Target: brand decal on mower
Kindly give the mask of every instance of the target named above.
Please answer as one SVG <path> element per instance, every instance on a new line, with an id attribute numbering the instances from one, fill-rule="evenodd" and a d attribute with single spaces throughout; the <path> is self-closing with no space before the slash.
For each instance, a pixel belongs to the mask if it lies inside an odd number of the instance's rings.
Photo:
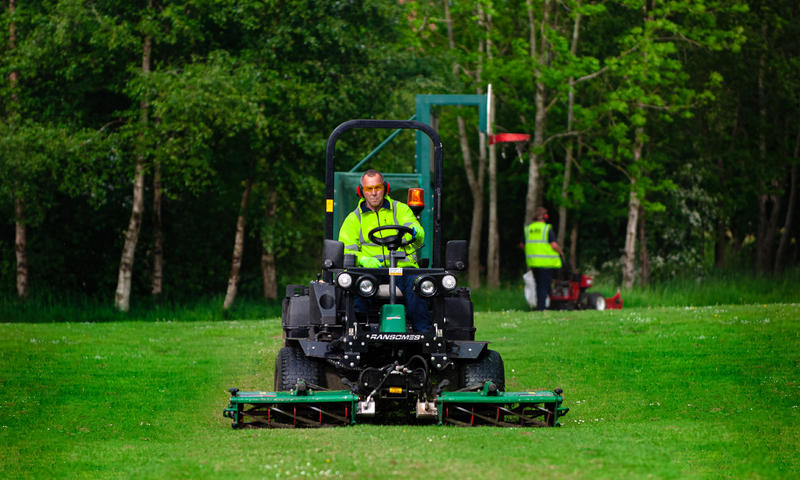
<path id="1" fill-rule="evenodd" d="M 366 335 L 368 339 L 378 341 L 418 341 L 423 339 L 425 335 L 419 334 L 403 334 L 378 333 Z"/>

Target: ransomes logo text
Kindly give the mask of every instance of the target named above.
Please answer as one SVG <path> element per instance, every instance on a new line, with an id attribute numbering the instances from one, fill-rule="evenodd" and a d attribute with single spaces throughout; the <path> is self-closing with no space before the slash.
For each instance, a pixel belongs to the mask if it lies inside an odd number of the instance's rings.
<path id="1" fill-rule="evenodd" d="M 403 334 L 381 333 L 374 334 L 369 334 L 367 338 L 374 341 L 417 341 L 421 340 L 425 337 L 420 334 Z"/>

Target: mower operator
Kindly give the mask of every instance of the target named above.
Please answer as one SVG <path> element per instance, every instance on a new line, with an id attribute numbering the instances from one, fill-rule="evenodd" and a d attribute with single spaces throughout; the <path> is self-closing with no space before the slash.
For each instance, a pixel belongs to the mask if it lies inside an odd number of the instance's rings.
<path id="1" fill-rule="evenodd" d="M 382 174 L 371 168 L 362 175 L 360 184 L 357 188 L 357 194 L 361 198 L 355 210 L 348 214 L 341 227 L 338 239 L 345 244 L 345 254 L 355 254 L 358 266 L 369 268 L 390 267 L 390 258 L 388 249 L 370 242 L 368 233 L 379 226 L 392 225 L 402 225 L 412 229 L 411 244 L 403 249 L 407 258 L 398 260 L 397 267 L 407 267 L 418 268 L 416 253 L 422 246 L 425 234 L 419 222 L 409 207 L 404 203 L 392 199 L 388 196 L 389 184 L 385 182 Z M 430 328 L 430 317 L 427 302 L 416 294 L 413 287 L 416 279 L 415 275 L 402 275 L 395 277 L 396 284 L 405 299 L 409 319 L 415 331 L 425 334 Z M 368 306 L 367 299 L 356 297 L 354 306 L 357 312 L 365 312 Z M 388 230 L 389 235 L 398 233 Z M 380 281 L 385 281 L 388 276 L 384 276 Z"/>
<path id="2" fill-rule="evenodd" d="M 554 269 L 561 268 L 562 264 L 561 257 L 564 253 L 556 240 L 556 236 L 551 226 L 545 222 L 548 218 L 547 211 L 544 207 L 537 207 L 534 221 L 525 228 L 525 249 L 526 263 L 534 275 L 536 286 L 536 292 L 537 310 L 541 311 L 546 308 L 546 300 L 550 292 Z"/>

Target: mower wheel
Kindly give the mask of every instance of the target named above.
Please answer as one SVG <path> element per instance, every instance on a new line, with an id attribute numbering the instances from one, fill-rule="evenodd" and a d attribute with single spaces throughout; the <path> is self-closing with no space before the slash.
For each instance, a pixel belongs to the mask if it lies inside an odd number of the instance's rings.
<path id="1" fill-rule="evenodd" d="M 587 297 L 588 304 L 589 308 L 596 310 L 601 311 L 605 310 L 606 305 L 605 298 L 599 293 L 589 293 Z"/>
<path id="2" fill-rule="evenodd" d="M 466 364 L 464 368 L 463 387 L 480 387 L 488 380 L 493 382 L 501 392 L 505 390 L 505 380 L 503 360 L 497 351 L 486 349 L 477 360 Z"/>
<path id="3" fill-rule="evenodd" d="M 300 379 L 304 380 L 306 384 L 314 386 L 321 386 L 323 378 L 322 369 L 320 365 L 316 360 L 306 357 L 301 349 L 295 346 L 285 346 L 280 350 L 275 362 L 274 387 L 275 391 L 288 391 L 292 390 Z"/>

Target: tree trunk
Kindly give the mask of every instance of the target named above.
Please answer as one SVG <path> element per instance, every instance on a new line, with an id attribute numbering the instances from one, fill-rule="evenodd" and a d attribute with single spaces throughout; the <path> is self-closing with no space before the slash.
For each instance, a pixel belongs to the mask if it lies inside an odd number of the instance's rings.
<path id="1" fill-rule="evenodd" d="M 24 300 L 29 297 L 29 277 L 27 243 L 27 228 L 25 214 L 25 200 L 19 183 L 15 179 L 13 188 L 15 227 L 16 286 L 18 298 Z M 12 70 L 9 75 L 10 105 L 9 104 L 10 122 L 14 122 L 18 108 L 18 97 L 16 90 L 18 83 L 18 74 L 17 70 Z M 16 26 L 13 20 L 15 9 L 15 0 L 9 0 L 8 5 L 9 16 L 12 20 L 9 24 L 9 39 L 8 50 L 13 51 L 16 46 Z"/>
<path id="2" fill-rule="evenodd" d="M 276 272 L 276 261 L 274 251 L 274 239 L 265 237 L 262 242 L 262 253 L 261 262 L 264 299 L 278 299 L 278 294 Z M 277 211 L 277 193 L 275 189 L 272 189 L 269 195 L 267 213 L 267 224 L 274 223 L 274 217 Z"/>
<path id="3" fill-rule="evenodd" d="M 727 243 L 727 237 L 726 233 L 727 227 L 725 223 L 722 219 L 717 220 L 714 260 L 714 266 L 717 270 L 723 267 L 725 263 L 725 258 Z"/>
<path id="4" fill-rule="evenodd" d="M 577 222 L 573 222 L 570 238 L 570 264 L 574 269 L 577 264 L 577 245 L 579 228 Z"/>
<path id="5" fill-rule="evenodd" d="M 650 267 L 649 253 L 647 247 L 645 225 L 645 210 L 641 205 L 639 208 L 639 218 L 638 222 L 639 226 L 639 242 L 640 264 L 641 275 L 640 277 L 641 285 L 646 286 L 649 284 Z"/>
<path id="6" fill-rule="evenodd" d="M 775 257 L 774 271 L 777 273 L 781 271 L 786 263 L 786 252 L 789 244 L 793 229 L 793 221 L 797 194 L 798 172 L 798 166 L 796 163 L 791 166 L 790 175 L 789 195 L 783 229 L 782 230 L 778 248 Z M 795 160 L 800 158 L 800 127 L 799 125 L 793 156 Z"/>
<path id="7" fill-rule="evenodd" d="M 767 184 L 762 184 L 762 189 L 765 193 L 759 195 L 759 223 L 756 241 L 756 255 L 755 268 L 756 274 L 762 274 L 770 271 L 772 266 L 772 258 L 780 206 L 779 198 L 774 194 L 766 193 L 770 190 L 776 190 L 775 185 L 770 188 Z M 763 166 L 767 161 L 767 145 L 765 127 L 767 123 L 767 113 L 766 96 L 764 84 L 764 77 L 766 73 L 766 53 L 761 54 L 757 76 L 757 83 L 759 110 L 759 116 L 762 126 L 759 132 L 759 159 Z M 762 34 L 765 39 L 767 35 L 766 23 L 762 27 Z"/>
<path id="8" fill-rule="evenodd" d="M 628 211 L 628 220 L 626 230 L 623 266 L 623 275 L 622 284 L 623 288 L 632 288 L 634 284 L 636 271 L 635 266 L 636 241 L 640 200 L 637 189 L 638 189 L 637 180 L 631 177 L 631 182 Z M 633 164 L 639 163 L 642 158 L 644 127 L 637 127 L 635 133 L 635 139 L 633 149 Z"/>
<path id="9" fill-rule="evenodd" d="M 140 122 L 141 132 L 139 136 L 139 150 L 137 154 L 134 181 L 132 209 L 121 257 L 117 286 L 115 294 L 115 308 L 124 312 L 129 311 L 131 289 L 132 269 L 141 226 L 144 207 L 144 189 L 146 138 L 146 129 L 148 125 L 148 113 L 149 105 L 146 92 L 140 102 Z M 152 37 L 146 34 L 143 46 L 142 71 L 145 76 L 149 74 L 151 65 Z M 152 9 L 152 1 L 147 7 Z"/>
<path id="10" fill-rule="evenodd" d="M 489 193 L 489 213 L 488 236 L 487 259 L 487 284 L 489 288 L 498 288 L 500 285 L 500 257 L 497 200 L 497 153 L 496 144 L 489 145 L 489 162 L 488 171 Z M 490 112 L 488 120 L 489 132 L 490 135 L 495 116 L 494 96 L 492 92 L 488 92 L 490 105 Z"/>
<path id="11" fill-rule="evenodd" d="M 561 192 L 561 202 L 559 206 L 559 221 L 557 234 L 558 238 L 557 240 L 560 246 L 565 245 L 564 241 L 566 233 L 567 217 L 567 208 L 568 190 L 571 179 L 571 167 L 573 160 L 573 140 L 569 138 L 566 149 L 564 163 L 564 174 Z M 567 127 L 568 132 L 572 131 L 574 120 L 574 100 L 575 78 L 570 76 L 568 83 L 569 87 L 568 94 Z M 574 57 L 576 54 L 580 27 L 581 15 L 577 14 L 574 20 L 570 51 Z M 580 8 L 580 1 L 576 4 Z"/>
<path id="12" fill-rule="evenodd" d="M 628 219 L 625 239 L 622 287 L 628 289 L 633 287 L 635 279 L 635 265 L 636 235 L 637 231 L 639 207 L 640 201 L 637 193 L 635 189 L 636 185 L 632 181 L 631 191 L 629 196 Z"/>
<path id="13" fill-rule="evenodd" d="M 263 294 L 265 299 L 272 300 L 277 299 L 277 289 L 275 254 L 269 253 L 262 247 L 261 265 L 263 285 Z"/>
<path id="14" fill-rule="evenodd" d="M 780 200 L 778 196 L 774 194 L 761 194 L 759 197 L 759 210 L 760 214 L 759 229 L 759 235 L 757 239 L 757 258 L 756 273 L 761 274 L 766 273 L 771 271 L 774 250 L 780 211 Z"/>
<path id="15" fill-rule="evenodd" d="M 231 269 L 226 294 L 224 301 L 223 308 L 226 310 L 230 308 L 235 300 L 237 293 L 244 248 L 244 241 L 246 221 L 246 211 L 253 182 L 252 179 L 247 179 L 241 201 L 239 215 L 237 219 L 234 245 L 233 249 Z"/>
<path id="16" fill-rule="evenodd" d="M 472 218 L 468 251 L 468 281 L 471 288 L 479 288 L 481 267 L 480 254 L 483 220 L 483 194 L 486 165 L 486 158 L 484 144 L 486 139 L 482 138 L 476 175 L 472 164 L 465 124 L 462 117 L 458 115 L 457 120 L 459 132 L 459 139 L 462 155 L 464 168 L 473 201 L 472 210 Z M 453 23 L 448 0 L 443 0 L 445 19 L 447 30 L 448 48 L 452 51 L 456 50 L 453 32 Z M 454 62 L 452 66 L 452 72 L 454 76 L 459 73 L 459 64 Z M 479 53 L 484 49 L 482 40 L 478 46 Z M 480 22 L 484 21 L 481 8 L 479 14 Z M 477 74 L 479 82 L 480 73 Z"/>
<path id="17" fill-rule="evenodd" d="M 163 238 L 162 207 L 163 191 L 161 173 L 161 165 L 157 161 L 154 166 L 153 183 L 153 253 L 152 282 L 152 288 L 151 292 L 154 297 L 160 297 L 163 292 L 163 268 L 164 264 L 163 255 Z"/>
<path id="18" fill-rule="evenodd" d="M 544 33 L 544 28 L 549 20 L 550 0 L 544 0 L 543 5 L 543 20 L 539 30 L 542 36 L 537 50 L 535 21 L 531 0 L 527 0 L 529 14 L 530 42 L 530 53 L 536 66 L 534 71 L 535 91 L 534 101 L 536 110 L 533 141 L 530 149 L 528 187 L 526 197 L 526 207 L 523 227 L 533 221 L 536 207 L 542 204 L 543 193 L 541 188 L 542 182 L 539 173 L 541 166 L 541 150 L 543 146 L 546 121 L 546 112 L 545 101 L 546 91 L 544 82 L 542 78 L 542 70 L 541 65 L 547 64 L 547 44 Z"/>
<path id="19" fill-rule="evenodd" d="M 18 298 L 24 300 L 29 297 L 29 278 L 27 248 L 27 233 L 25 213 L 25 204 L 21 192 L 15 189 L 14 201 L 15 209 L 15 236 L 16 268 L 16 285 Z"/>
<path id="20" fill-rule="evenodd" d="M 468 261 L 469 265 L 468 280 L 471 288 L 480 288 L 480 272 L 481 268 L 480 257 L 480 250 L 482 231 L 483 205 L 483 195 L 485 171 L 485 156 L 479 156 L 477 177 L 473 169 L 464 119 L 458 115 L 457 120 L 464 167 L 472 197 L 472 218 L 468 251 Z"/>
<path id="21" fill-rule="evenodd" d="M 488 170 L 489 194 L 489 208 L 487 254 L 487 287 L 497 289 L 500 285 L 500 247 L 497 206 L 497 156 L 496 145 L 492 144 L 488 148 L 489 161 Z M 487 60 L 491 62 L 493 58 L 493 47 L 491 39 L 492 19 L 490 13 L 486 13 L 479 2 L 477 8 L 478 8 L 485 27 L 485 36 L 484 49 Z M 487 133 L 481 136 L 482 149 L 486 148 L 486 140 L 492 133 L 495 116 L 494 94 L 490 84 L 487 91 L 488 104 Z"/>

